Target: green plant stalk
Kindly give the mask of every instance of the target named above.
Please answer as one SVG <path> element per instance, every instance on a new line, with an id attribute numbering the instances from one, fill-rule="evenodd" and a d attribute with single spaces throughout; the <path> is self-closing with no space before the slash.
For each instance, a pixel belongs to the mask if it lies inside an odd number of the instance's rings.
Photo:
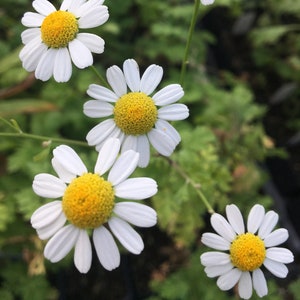
<path id="1" fill-rule="evenodd" d="M 189 29 L 188 34 L 186 45 L 181 67 L 180 84 L 183 85 L 186 72 L 186 69 L 189 62 L 188 57 L 189 55 L 192 38 L 195 27 L 195 26 L 197 19 L 199 10 L 200 0 L 194 0 L 195 4 L 193 13 Z"/>
<path id="2" fill-rule="evenodd" d="M 24 138 L 32 139 L 37 140 L 54 142 L 56 143 L 69 144 L 87 147 L 89 147 L 89 146 L 86 142 L 75 140 L 60 138 L 50 137 L 46 136 L 42 136 L 33 134 L 25 133 L 21 131 L 22 132 L 12 133 L 1 133 L 0 131 L 0 138 L 1 136 L 5 137 Z"/>
<path id="3" fill-rule="evenodd" d="M 5 119 L 1 117 L 0 116 L 0 120 L 16 131 L 16 132 L 12 133 L 4 132 L 0 132 L 0 136 L 7 137 L 12 137 L 27 138 L 37 140 L 47 141 L 59 143 L 70 144 L 76 145 L 83 146 L 87 147 L 88 145 L 86 142 L 62 138 L 58 138 L 38 135 L 26 133 L 23 132 L 16 120 L 12 119 L 11 118 L 10 122 Z"/>
<path id="4" fill-rule="evenodd" d="M 204 194 L 201 190 L 201 185 L 197 183 L 194 182 L 183 170 L 176 162 L 167 157 L 164 157 L 169 163 L 177 172 L 181 177 L 185 179 L 187 183 L 191 185 L 195 190 L 201 200 L 205 206 L 208 212 L 208 213 L 212 214 L 216 212 L 214 210 L 212 207 Z"/>
<path id="5" fill-rule="evenodd" d="M 101 84 L 105 87 L 109 88 L 110 87 L 108 83 L 107 82 L 97 70 L 93 65 L 91 66 L 90 66 L 96 75 L 99 79 Z"/>
<path id="6" fill-rule="evenodd" d="M 12 122 L 10 122 L 5 119 L 1 117 L 0 118 L 1 122 L 2 121 L 7 125 L 13 129 L 19 131 L 17 132 L 21 132 L 20 128 L 18 126 L 18 130 L 16 127 L 14 123 Z"/>

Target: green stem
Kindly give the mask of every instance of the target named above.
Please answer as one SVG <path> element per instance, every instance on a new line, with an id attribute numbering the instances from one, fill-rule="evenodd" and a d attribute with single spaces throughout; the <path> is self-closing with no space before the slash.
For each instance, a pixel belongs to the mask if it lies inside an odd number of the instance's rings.
<path id="1" fill-rule="evenodd" d="M 181 70 L 180 80 L 180 84 L 183 85 L 186 71 L 186 68 L 189 62 L 188 58 L 191 44 L 191 42 L 195 26 L 197 20 L 200 2 L 200 0 L 194 0 L 195 4 L 193 13 L 189 29 L 188 34 L 184 56 L 182 61 Z"/>
<path id="2" fill-rule="evenodd" d="M 10 122 L 5 119 L 1 117 L 0 118 L 1 122 L 2 121 L 7 125 L 18 132 L 19 132 L 15 125 L 11 122 Z"/>
<path id="3" fill-rule="evenodd" d="M 10 137 L 27 138 L 36 140 L 47 141 L 56 142 L 54 143 L 71 144 L 81 146 L 88 147 L 88 145 L 86 142 L 74 140 L 67 139 L 61 138 L 57 138 L 45 136 L 41 136 L 27 133 L 22 132 L 12 133 L 1 133 L 0 131 L 0 138 L 1 136 L 6 137 Z"/>
<path id="4" fill-rule="evenodd" d="M 176 162 L 167 157 L 164 157 L 175 170 L 179 173 L 181 177 L 185 179 L 187 183 L 191 185 L 195 190 L 201 200 L 207 209 L 208 213 L 212 214 L 216 212 L 214 210 L 212 207 L 204 194 L 201 190 L 201 185 L 197 183 L 194 182 L 183 170 Z"/>
<path id="5" fill-rule="evenodd" d="M 96 75 L 99 79 L 102 85 L 108 88 L 110 88 L 109 84 L 107 82 L 97 70 L 94 66 L 93 64 L 92 66 L 90 66 Z"/>

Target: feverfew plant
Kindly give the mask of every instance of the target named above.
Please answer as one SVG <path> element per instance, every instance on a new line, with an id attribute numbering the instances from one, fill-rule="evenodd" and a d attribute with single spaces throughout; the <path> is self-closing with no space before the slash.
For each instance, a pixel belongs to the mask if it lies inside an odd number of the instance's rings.
<path id="1" fill-rule="evenodd" d="M 56 82 L 65 82 L 70 79 L 72 72 L 72 68 L 71 61 L 80 69 L 93 65 L 93 58 L 92 53 L 102 53 L 104 50 L 104 40 L 95 34 L 78 32 L 81 29 L 93 28 L 103 24 L 107 21 L 109 16 L 107 6 L 101 4 L 105 1 L 94 1 L 90 0 L 86 1 L 72 1 L 64 0 L 58 11 L 48 0 L 34 0 L 32 5 L 36 11 L 35 13 L 29 12 L 25 13 L 22 19 L 22 25 L 29 27 L 21 35 L 22 41 L 25 45 L 19 54 L 25 69 L 30 72 L 35 71 L 36 78 L 46 81 L 53 75 Z"/>
<path id="2" fill-rule="evenodd" d="M 273 210 L 266 212 L 265 206 L 270 206 L 271 200 L 260 196 L 254 188 L 261 183 L 261 176 L 257 175 L 256 161 L 265 156 L 250 150 L 266 151 L 270 144 L 262 129 L 252 124 L 262 115 L 262 109 L 252 103 L 251 93 L 241 84 L 234 83 L 232 90 L 216 89 L 208 76 L 203 79 L 203 69 L 197 61 L 198 52 L 191 51 L 191 44 L 199 42 L 196 25 L 204 4 L 206 12 L 219 4 L 216 0 L 195 0 L 193 5 L 186 4 L 184 10 L 172 8 L 170 3 L 158 1 L 136 1 L 134 9 L 142 7 L 149 32 L 144 28 L 131 38 L 141 37 L 143 51 L 132 51 L 137 57 L 124 59 L 125 53 L 115 53 L 108 34 L 120 34 L 117 39 L 126 39 L 122 29 L 122 10 L 133 9 L 125 0 L 119 8 L 116 2 L 100 0 L 62 0 L 58 9 L 49 0 L 34 0 L 31 5 L 36 12 L 26 12 L 21 19 L 22 26 L 28 27 L 21 34 L 23 46 L 19 53 L 22 66 L 29 73 L 28 78 L 42 87 L 42 96 L 48 89 L 53 93 L 54 103 L 45 107 L 47 112 L 54 111 L 49 120 L 46 115 L 26 127 L 46 132 L 52 128 L 53 136 L 25 132 L 15 119 L 8 120 L 0 115 L 0 120 L 15 132 L 0 132 L 0 136 L 21 138 L 26 140 L 8 162 L 11 173 L 25 172 L 31 179 L 15 197 L 17 203 L 15 211 L 24 215 L 29 232 L 30 253 L 26 256 L 30 276 L 27 285 L 32 282 L 33 275 L 45 275 L 47 269 L 55 268 L 48 261 L 62 269 L 70 256 L 77 270 L 87 276 L 92 267 L 98 268 L 99 262 L 104 272 L 116 270 L 122 264 L 121 255 L 140 255 L 139 262 L 146 271 L 151 265 L 151 286 L 161 299 L 167 295 L 168 299 L 189 299 L 191 294 L 204 299 L 202 292 L 196 293 L 196 287 L 204 280 L 201 263 L 208 278 L 217 277 L 217 287 L 223 291 L 231 290 L 238 298 L 249 299 L 255 291 L 259 298 L 269 294 L 264 268 L 277 277 L 284 278 L 289 274 L 287 264 L 294 262 L 294 254 L 288 248 L 278 246 L 287 241 L 289 234 L 285 228 L 275 228 L 280 215 Z M 185 258 L 178 265 L 187 267 L 190 257 L 196 253 L 199 261 L 198 248 L 202 252 L 199 264 L 193 266 L 193 280 L 179 272 L 179 280 L 183 285 L 168 287 L 169 282 L 176 282 L 176 275 L 169 281 L 168 272 L 176 271 L 179 253 Z M 174 36 L 184 43 L 181 64 L 170 53 L 176 47 L 162 47 L 162 55 L 145 55 L 159 51 L 159 45 L 146 37 L 156 35 L 161 39 L 171 37 L 166 44 L 172 44 Z M 165 31 L 158 30 L 153 19 L 158 15 L 175 19 L 177 24 L 188 18 L 190 28 L 164 27 Z M 148 228 L 156 225 L 169 238 L 172 250 L 161 250 L 161 241 L 152 236 L 147 239 L 144 235 L 153 233 Z M 202 232 L 207 222 L 207 214 L 216 233 Z M 166 264 L 156 265 L 163 251 L 170 255 Z M 245 225 L 241 212 L 250 206 L 249 198 L 252 206 Z M 2 205 L 3 196 L 0 189 L 0 211 L 14 210 Z M 107 22 L 105 42 L 99 33 Z M 145 251 L 150 251 L 153 262 L 143 257 Z M 43 141 L 37 149 L 30 143 L 34 140 Z M 81 69 L 88 69 L 89 75 L 81 77 Z M 74 64 L 76 68 L 77 79 L 72 78 Z M 69 92 L 72 100 L 65 109 Z M 120 59 L 115 63 L 110 60 L 119 55 Z M 226 220 L 217 210 L 226 212 Z M 39 102 L 39 109 L 43 109 L 45 102 Z M 216 250 L 202 253 L 208 247 Z M 58 127 L 61 122 L 65 124 L 64 130 Z M 12 221 L 3 217 L 5 225 Z M 108 18 L 117 15 L 112 23 Z M 175 60 L 167 61 L 167 54 Z M 105 54 L 109 59 L 109 64 L 103 58 Z M 261 146 L 263 138 L 268 146 Z M 109 53 L 103 53 L 105 48 L 109 48 Z M 227 127 L 217 126 L 226 122 Z M 41 148 L 37 156 L 32 154 Z M 213 292 L 218 289 L 211 284 Z M 21 292 L 15 292 L 18 299 Z M 229 121 L 224 116 L 230 114 Z M 105 76 L 100 75 L 106 69 Z M 28 94 L 35 91 L 28 89 Z"/>

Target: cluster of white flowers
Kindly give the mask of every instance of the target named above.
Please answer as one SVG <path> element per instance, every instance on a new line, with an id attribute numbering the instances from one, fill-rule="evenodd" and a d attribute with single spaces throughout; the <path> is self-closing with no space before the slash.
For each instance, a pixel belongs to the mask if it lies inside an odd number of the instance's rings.
<path id="1" fill-rule="evenodd" d="M 139 67 L 135 59 L 126 59 L 123 65 L 123 70 L 116 66 L 108 68 L 106 76 L 111 89 L 95 84 L 89 86 L 87 94 L 92 98 L 84 104 L 83 111 L 86 116 L 93 118 L 107 118 L 89 131 L 86 138 L 89 145 L 94 146 L 99 153 L 93 172 L 89 172 L 82 161 L 72 148 L 62 144 L 53 150 L 52 166 L 58 176 L 43 173 L 35 176 L 33 183 L 33 190 L 37 195 L 55 200 L 42 206 L 33 213 L 31 222 L 41 240 L 49 240 L 44 250 L 44 256 L 52 262 L 59 262 L 74 248 L 74 264 L 81 273 L 89 272 L 92 260 L 92 251 L 89 233 L 92 229 L 92 239 L 100 262 L 105 269 L 112 270 L 120 265 L 120 254 L 114 237 L 129 251 L 134 254 L 140 254 L 144 247 L 143 240 L 130 224 L 141 227 L 155 226 L 157 219 L 156 213 L 151 207 L 135 202 L 151 197 L 157 193 L 157 184 L 153 179 L 144 177 L 129 178 L 137 167 L 146 167 L 150 160 L 150 143 L 160 155 L 170 156 L 181 140 L 180 135 L 168 121 L 185 120 L 190 115 L 187 106 L 178 102 L 185 93 L 179 84 L 170 84 L 155 92 L 163 77 L 163 68 L 157 65 L 150 65 L 141 76 Z M 201 255 L 201 262 L 204 266 L 208 277 L 218 277 L 217 284 L 221 290 L 227 290 L 238 284 L 238 291 L 241 298 L 247 299 L 251 297 L 253 288 L 261 298 L 268 293 L 266 280 L 261 270 L 262 265 L 277 277 L 285 277 L 288 272 L 285 264 L 293 261 L 293 255 L 288 249 L 275 247 L 288 239 L 288 231 L 282 228 L 273 231 L 279 216 L 273 211 L 266 213 L 262 205 L 255 205 L 249 213 L 246 232 L 241 212 L 234 204 L 226 207 L 227 220 L 216 212 L 211 217 L 211 224 L 217 233 L 204 233 L 202 239 L 203 244 L 221 251 L 208 252 Z M 36 12 L 26 12 L 21 23 L 29 28 L 22 33 L 22 40 L 25 45 L 19 54 L 25 70 L 35 72 L 36 78 L 45 81 L 53 77 L 58 82 L 65 82 L 70 79 L 72 72 L 72 64 L 81 69 L 93 65 L 92 53 L 102 53 L 104 49 L 104 39 L 94 34 L 80 32 L 80 30 L 96 27 L 105 23 L 109 17 L 108 8 L 103 4 L 104 0 L 64 0 L 58 11 L 48 0 L 34 0 L 32 4 Z M 214 0 L 200 0 L 203 5 L 213 4 Z"/>
<path id="2" fill-rule="evenodd" d="M 86 136 L 88 144 L 95 146 L 99 154 L 94 173 L 89 173 L 81 160 L 71 147 L 61 145 L 54 149 L 52 163 L 58 177 L 48 174 L 38 174 L 33 180 L 33 190 L 39 196 L 58 200 L 45 204 L 34 212 L 31 219 L 32 224 L 41 239 L 50 239 L 45 248 L 44 256 L 54 263 L 64 258 L 74 246 L 74 264 L 80 272 L 85 273 L 90 269 L 92 254 L 88 233 L 88 229 L 93 229 L 93 240 L 99 260 L 106 270 L 111 270 L 119 266 L 120 256 L 116 243 L 108 228 L 126 249 L 135 254 L 139 254 L 144 246 L 141 237 L 128 223 L 142 227 L 148 227 L 156 224 L 156 212 L 148 206 L 134 202 L 122 202 L 115 198 L 138 200 L 149 198 L 157 192 L 157 183 L 151 178 L 128 178 L 137 166 L 146 168 L 150 159 L 150 142 L 161 155 L 170 156 L 180 141 L 180 135 L 168 121 L 183 120 L 189 116 L 187 105 L 176 103 L 184 94 L 182 87 L 178 84 L 171 84 L 151 95 L 160 83 L 163 75 L 163 68 L 157 65 L 148 66 L 141 78 L 138 63 L 133 59 L 129 59 L 124 62 L 123 71 L 117 66 L 110 67 L 107 71 L 107 80 L 113 90 L 92 83 L 86 93 L 93 98 L 84 104 L 83 112 L 91 118 L 113 117 L 97 124 Z M 58 11 L 48 0 L 34 0 L 32 4 L 36 12 L 27 12 L 22 19 L 22 24 L 28 27 L 22 34 L 22 40 L 25 45 L 19 54 L 26 71 L 34 71 L 36 78 L 44 81 L 49 80 L 52 75 L 57 82 L 65 82 L 70 79 L 72 72 L 72 63 L 79 68 L 85 68 L 93 64 L 92 53 L 102 53 L 104 49 L 104 39 L 94 34 L 80 32 L 78 30 L 92 28 L 103 24 L 108 20 L 109 14 L 103 0 L 64 0 Z M 106 180 L 102 175 L 111 168 Z"/>

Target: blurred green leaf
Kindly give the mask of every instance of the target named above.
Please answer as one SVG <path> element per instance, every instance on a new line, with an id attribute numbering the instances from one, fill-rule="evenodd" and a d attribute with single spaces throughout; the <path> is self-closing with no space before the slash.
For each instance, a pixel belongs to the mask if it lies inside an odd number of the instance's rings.
<path id="1" fill-rule="evenodd" d="M 253 43 L 256 47 L 262 46 L 266 44 L 272 44 L 277 43 L 282 36 L 289 32 L 293 30 L 300 30 L 300 27 L 297 25 L 279 25 L 275 26 L 271 26 L 263 28 L 259 28 L 252 30 L 250 35 Z"/>

